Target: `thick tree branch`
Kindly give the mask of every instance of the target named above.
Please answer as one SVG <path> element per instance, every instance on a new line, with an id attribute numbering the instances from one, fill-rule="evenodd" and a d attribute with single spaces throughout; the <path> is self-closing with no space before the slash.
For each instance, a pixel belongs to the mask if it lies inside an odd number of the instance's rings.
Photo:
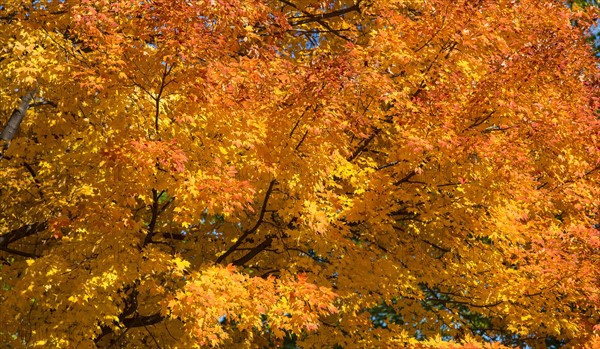
<path id="1" fill-rule="evenodd" d="M 187 236 L 185 234 L 179 233 L 165 232 L 160 235 L 164 238 L 174 240 L 181 240 L 179 241 L 185 240 L 185 239 Z"/>
<path id="2" fill-rule="evenodd" d="M 139 316 L 132 318 L 127 318 L 122 320 L 122 322 L 127 328 L 131 328 L 147 326 L 153 325 L 158 323 L 164 319 L 164 318 L 160 313 L 156 313 L 151 315 L 145 316 Z"/>
<path id="3" fill-rule="evenodd" d="M 10 144 L 17 132 L 19 128 L 21 123 L 25 116 L 27 111 L 28 110 L 36 92 L 38 91 L 36 87 L 23 96 L 20 104 L 13 112 L 7 123 L 2 131 L 0 135 L 0 140 L 4 140 L 4 149 L 2 150 L 2 154 L 0 154 L 0 159 L 2 158 L 4 153 L 8 148 Z"/>
<path id="4" fill-rule="evenodd" d="M 145 246 L 152 242 L 152 240 L 155 230 L 157 220 L 160 213 L 159 210 L 159 199 L 165 191 L 163 191 L 159 194 L 156 189 L 152 189 L 153 201 L 151 208 L 151 214 L 152 214 L 150 223 L 148 225 L 148 231 L 144 239 L 143 246 Z"/>
<path id="5" fill-rule="evenodd" d="M 120 319 L 120 322 L 127 330 L 132 328 L 150 326 L 160 322 L 165 319 L 159 312 L 154 314 L 145 316 L 136 316 L 132 318 L 128 318 Z M 101 326 L 102 331 L 96 338 L 94 341 L 97 346 L 102 339 L 102 338 L 114 332 L 112 330 L 109 326 Z"/>
<path id="6" fill-rule="evenodd" d="M 246 254 L 242 257 L 236 260 L 232 263 L 235 266 L 241 266 L 247 263 L 248 262 L 258 254 L 264 250 L 271 246 L 273 239 L 270 235 L 264 241 L 255 247 L 253 248 Z"/>
<path id="7" fill-rule="evenodd" d="M 257 231 L 264 219 L 268 203 L 270 197 L 275 184 L 276 184 L 276 180 L 274 178 L 270 183 L 265 194 L 262 207 L 260 211 L 258 220 L 253 227 L 245 231 L 231 247 L 223 254 L 217 258 L 216 263 L 221 263 L 243 243 L 247 237 Z"/>
<path id="8" fill-rule="evenodd" d="M 119 317 L 123 319 L 133 314 L 137 311 L 138 306 L 137 297 L 139 293 L 137 289 L 136 284 L 132 285 L 134 286 L 128 287 L 124 290 L 127 291 L 127 289 L 131 289 L 131 292 L 127 298 L 125 304 L 125 308 Z"/>
<path id="9" fill-rule="evenodd" d="M 11 248 L 4 246 L 0 246 L 0 251 L 6 252 L 12 254 L 28 258 L 38 258 L 41 257 L 35 254 L 18 250 L 15 250 Z"/>
<path id="10" fill-rule="evenodd" d="M 342 39 L 351 42 L 353 40 L 338 33 L 342 30 L 336 30 L 331 27 L 324 19 L 339 16 L 349 12 L 356 11 L 360 10 L 358 3 L 352 6 L 352 10 L 348 11 L 344 11 L 347 9 L 338 10 L 339 13 L 335 13 L 336 11 L 331 12 L 331 14 L 326 13 L 320 14 L 313 14 L 301 9 L 293 3 L 289 1 L 285 0 L 281 0 L 279 1 L 303 13 L 302 19 L 298 22 L 294 21 L 294 17 L 288 19 L 288 23 L 292 26 L 295 26 L 312 22 L 316 22 L 330 33 Z"/>
<path id="11" fill-rule="evenodd" d="M 0 236 L 0 246 L 5 246 L 16 241 L 32 235 L 34 235 L 42 231 L 46 230 L 48 226 L 48 222 L 44 221 L 25 225 L 20 227 Z"/>
<path id="12" fill-rule="evenodd" d="M 48 225 L 47 221 L 28 224 L 20 227 L 0 236 L 0 250 L 11 254 L 18 255 L 23 257 L 32 258 L 38 258 L 39 256 L 35 254 L 21 251 L 10 248 L 9 245 L 10 244 L 17 241 L 36 234 L 47 229 Z"/>
<path id="13" fill-rule="evenodd" d="M 139 294 L 137 287 L 138 283 L 136 280 L 136 283 L 127 287 L 122 291 L 126 292 L 131 290 L 126 300 L 124 310 L 118 317 L 121 324 L 126 328 L 125 332 L 132 328 L 149 326 L 158 323 L 165 318 L 160 313 L 144 316 L 138 314 L 138 302 L 137 298 Z M 95 342 L 98 345 L 102 338 L 114 332 L 109 326 L 103 325 L 101 327 L 102 332 L 96 337 Z M 134 317 L 127 317 L 131 315 Z"/>

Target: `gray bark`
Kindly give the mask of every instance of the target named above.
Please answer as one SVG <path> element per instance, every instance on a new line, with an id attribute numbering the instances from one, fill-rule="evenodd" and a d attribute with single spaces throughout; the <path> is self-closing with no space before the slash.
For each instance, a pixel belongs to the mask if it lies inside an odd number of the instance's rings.
<path id="1" fill-rule="evenodd" d="M 32 101 L 37 90 L 37 88 L 34 88 L 25 95 L 22 98 L 20 105 L 13 112 L 5 127 L 0 135 L 0 139 L 8 143 L 13 139 L 17 132 L 21 123 L 24 118 L 27 111 Z"/>

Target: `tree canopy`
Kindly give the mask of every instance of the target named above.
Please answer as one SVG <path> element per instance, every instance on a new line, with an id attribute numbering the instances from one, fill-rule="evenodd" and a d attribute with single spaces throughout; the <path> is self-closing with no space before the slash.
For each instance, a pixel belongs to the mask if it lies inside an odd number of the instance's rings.
<path id="1" fill-rule="evenodd" d="M 599 174 L 598 63 L 585 36 L 596 13 L 549 0 L 83 0 L 8 0 L 0 2 L 0 143 L 0 343 L 7 348 L 112 348 L 273 347 L 293 345 L 306 348 L 483 348 L 521 345 L 600 347 Z"/>

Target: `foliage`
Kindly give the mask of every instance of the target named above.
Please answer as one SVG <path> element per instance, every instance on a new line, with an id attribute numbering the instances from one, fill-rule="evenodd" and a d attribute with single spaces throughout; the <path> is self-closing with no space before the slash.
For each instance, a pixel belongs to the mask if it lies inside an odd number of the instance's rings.
<path id="1" fill-rule="evenodd" d="M 3 123 L 0 174 L 1 342 L 7 348 L 159 347 L 163 348 L 300 346 L 304 348 L 336 347 L 487 348 L 518 345 L 542 347 L 551 342 L 577 347 L 598 347 L 599 301 L 598 229 L 599 180 L 598 68 L 583 31 L 593 23 L 595 11 L 554 1 L 344 0 L 71 0 L 7 1 L 0 4 L 0 113 Z"/>

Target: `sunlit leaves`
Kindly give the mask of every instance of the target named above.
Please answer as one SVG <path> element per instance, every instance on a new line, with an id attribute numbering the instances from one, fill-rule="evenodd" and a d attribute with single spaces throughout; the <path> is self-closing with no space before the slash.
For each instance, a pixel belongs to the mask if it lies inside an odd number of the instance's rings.
<path id="1" fill-rule="evenodd" d="M 277 338 L 282 339 L 286 331 L 299 334 L 304 330 L 313 331 L 318 328 L 318 316 L 338 312 L 331 303 L 335 296 L 331 291 L 306 283 L 306 276 L 300 275 L 297 280 L 277 280 L 272 277 L 265 279 L 257 277 L 248 277 L 235 271 L 234 267 L 230 266 L 226 268 L 217 267 L 209 268 L 200 273 L 191 274 L 187 279 L 185 287 L 166 302 L 166 314 L 185 321 L 191 337 L 195 338 L 200 346 L 205 345 L 216 346 L 228 338 L 226 328 L 230 326 L 251 336 L 270 332 Z"/>
<path id="2" fill-rule="evenodd" d="M 0 161 L 0 245 L 2 266 L 0 308 L 7 322 L 0 331 L 16 347 L 129 347 L 274 346 L 292 341 L 304 347 L 494 348 L 503 344 L 541 346 L 549 337 L 576 345 L 595 344 L 598 302 L 598 173 L 597 66 L 581 30 L 592 23 L 594 11 L 580 12 L 553 1 L 278 1 L 241 0 L 229 1 L 101 1 L 6 1 L 0 9 L 0 71 L 0 118 L 3 124 L 26 91 L 38 89 L 18 132 Z M 394 321 L 375 322 L 381 303 Z"/>

